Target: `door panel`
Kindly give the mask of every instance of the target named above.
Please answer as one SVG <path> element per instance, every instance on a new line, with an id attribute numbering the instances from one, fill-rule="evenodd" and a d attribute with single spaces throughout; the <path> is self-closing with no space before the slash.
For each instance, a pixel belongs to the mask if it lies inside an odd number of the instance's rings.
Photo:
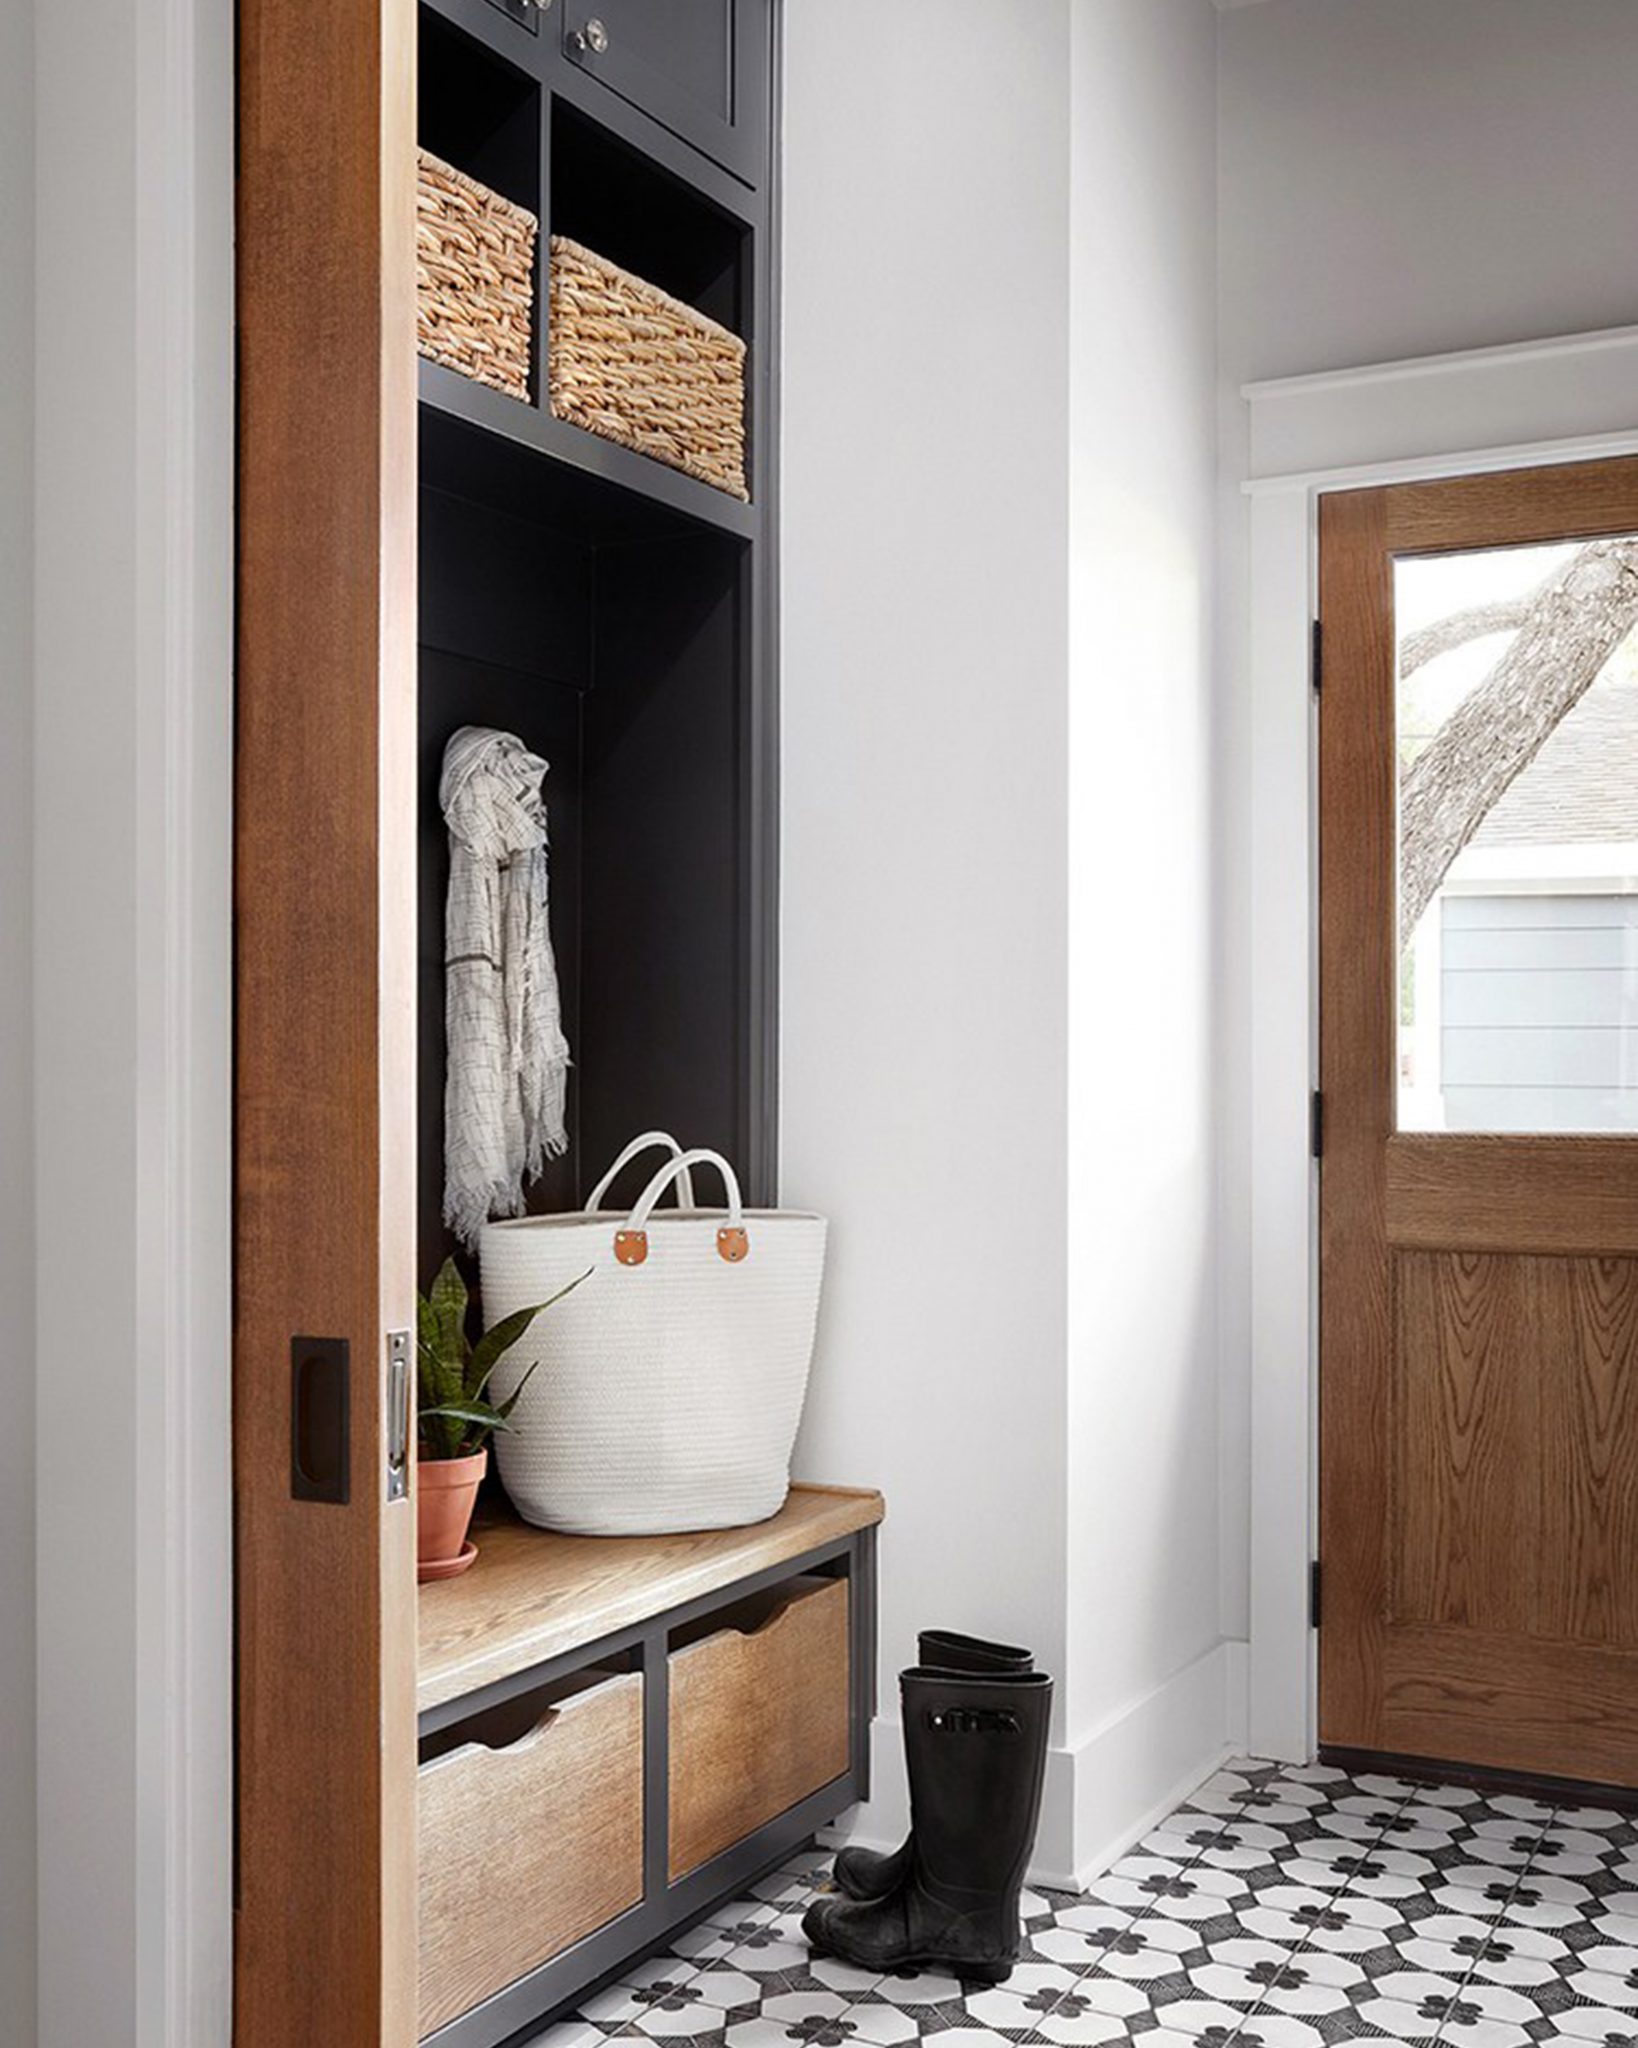
<path id="1" fill-rule="evenodd" d="M 1559 547 L 1552 573 L 1597 575 L 1596 604 L 1615 593 L 1596 661 L 1586 659 L 1584 592 L 1541 583 L 1491 617 L 1475 605 L 1451 632 L 1485 628 L 1487 651 L 1443 675 L 1453 731 L 1464 703 L 1489 706 L 1478 741 L 1515 746 L 1504 773 L 1457 761 L 1453 775 L 1490 773 L 1494 787 L 1440 851 L 1439 879 L 1400 948 L 1400 836 L 1414 830 L 1416 765 L 1446 727 L 1411 730 L 1402 678 L 1427 657 L 1421 621 L 1394 616 L 1406 555 L 1472 556 L 1479 585 L 1506 567 L 1479 552 L 1638 534 L 1638 463 L 1618 462 L 1335 495 L 1321 501 L 1320 579 L 1326 653 L 1319 750 L 1321 1071 L 1326 1113 L 1320 1201 L 1321 1533 L 1320 1733 L 1323 1745 L 1615 1784 L 1638 1784 L 1638 1137 L 1403 1127 L 1406 1112 L 1437 1125 L 1442 1091 L 1458 1094 L 1468 1046 L 1554 1033 L 1552 1089 L 1507 1098 L 1507 1115 L 1561 1114 L 1580 1077 L 1562 1039 L 1596 1035 L 1600 1059 L 1623 1066 L 1625 927 L 1638 845 L 1638 791 L 1606 746 L 1638 742 L 1636 594 L 1624 553 Z M 1562 623 L 1539 670 L 1502 666 L 1548 616 Z M 1602 784 L 1588 790 L 1562 741 L 1577 714 Z M 1437 988 L 1426 977 L 1428 919 L 1455 945 Z M 1589 675 L 1547 717 L 1534 690 L 1561 684 L 1579 659 Z M 1434 1018 L 1408 1054 L 1403 1028 L 1427 1003 Z"/>
<path id="2" fill-rule="evenodd" d="M 1388 1637 L 1382 1740 L 1375 1746 L 1392 1755 L 1448 1760 L 1539 1778 L 1546 1757 L 1553 1767 L 1545 1775 L 1601 1785 L 1631 1786 L 1631 1760 L 1638 1751 L 1638 1703 L 1631 1656 L 1595 1646 L 1457 1632 L 1447 1628 L 1404 1626 Z"/>
<path id="3" fill-rule="evenodd" d="M 1457 1625 L 1500 1632 L 1530 1631 L 1535 1617 L 1531 1592 L 1539 1412 L 1528 1282 L 1522 1263 L 1472 1254 L 1394 1253 L 1393 1521 L 1390 1525 L 1391 1611 L 1400 1622 Z"/>
<path id="4" fill-rule="evenodd" d="M 386 1331 L 413 1328 L 414 600 L 414 0 L 241 0 L 238 205 L 239 515 L 235 864 L 236 1036 L 234 1433 L 238 1825 L 234 1968 L 236 2048 L 408 2048 L 415 2038 L 414 1510 L 409 1498 L 389 1500 Z M 349 1430 L 334 1499 L 296 1498 L 294 1339 L 341 1340 Z"/>
<path id="5" fill-rule="evenodd" d="M 760 0 L 565 0 L 562 32 L 564 53 L 581 69 L 746 182 L 754 184 L 766 150 L 770 8 Z"/>

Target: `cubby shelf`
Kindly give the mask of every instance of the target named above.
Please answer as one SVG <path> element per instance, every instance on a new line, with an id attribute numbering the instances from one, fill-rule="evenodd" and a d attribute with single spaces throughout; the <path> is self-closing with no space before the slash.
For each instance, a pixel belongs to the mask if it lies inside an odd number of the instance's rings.
<path id="1" fill-rule="evenodd" d="M 750 541 L 759 529 L 758 509 L 687 475 L 483 385 L 437 362 L 421 359 L 418 391 L 422 408 L 422 479 L 428 484 L 497 508 L 538 517 L 540 506 L 572 505 L 591 531 L 619 537 L 658 532 L 686 524 Z"/>

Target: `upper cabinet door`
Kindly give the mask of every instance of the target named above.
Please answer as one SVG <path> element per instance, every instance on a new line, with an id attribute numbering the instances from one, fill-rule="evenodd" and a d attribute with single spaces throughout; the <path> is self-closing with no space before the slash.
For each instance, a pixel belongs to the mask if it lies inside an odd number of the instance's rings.
<path id="1" fill-rule="evenodd" d="M 564 0 L 563 46 L 572 63 L 752 186 L 759 182 L 766 150 L 771 0 Z"/>

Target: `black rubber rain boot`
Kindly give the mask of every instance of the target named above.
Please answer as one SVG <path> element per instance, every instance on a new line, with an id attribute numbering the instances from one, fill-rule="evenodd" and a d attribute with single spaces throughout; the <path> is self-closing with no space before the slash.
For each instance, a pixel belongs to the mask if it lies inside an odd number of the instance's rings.
<path id="1" fill-rule="evenodd" d="M 922 1631 L 919 1637 L 919 1668 L 984 1675 L 995 1673 L 1028 1673 L 1034 1668 L 1031 1651 L 950 1631 Z M 864 1901 L 887 1896 L 901 1882 L 909 1867 L 910 1843 L 908 1839 L 894 1852 L 879 1852 L 861 1848 L 844 1848 L 837 1856 L 833 1874 L 836 1887 L 850 1898 Z"/>
<path id="2" fill-rule="evenodd" d="M 802 1926 L 814 1949 L 867 1969 L 938 1968 L 970 1981 L 998 1983 L 1009 1977 L 1021 1944 L 1019 1899 L 1038 1824 L 1053 1683 L 1045 1674 L 970 1676 L 917 1668 L 900 1675 L 911 1806 L 910 1852 L 905 1877 L 890 1896 L 868 1902 L 828 1896 L 810 1906 Z"/>

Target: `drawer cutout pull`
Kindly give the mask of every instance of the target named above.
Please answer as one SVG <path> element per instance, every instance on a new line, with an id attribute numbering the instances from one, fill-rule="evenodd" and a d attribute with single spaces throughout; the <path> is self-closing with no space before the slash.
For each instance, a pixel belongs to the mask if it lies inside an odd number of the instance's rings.
<path id="1" fill-rule="evenodd" d="M 544 1687 L 537 1687 L 422 1739 L 418 1758 L 423 1768 L 454 1755 L 475 1761 L 486 1756 L 515 1760 L 538 1748 L 573 1711 L 627 1676 L 616 1669 L 594 1668 Z"/>
<path id="2" fill-rule="evenodd" d="M 842 1581 L 830 1576 L 804 1575 L 710 1613 L 674 1632 L 669 1646 L 673 1656 L 715 1638 L 734 1636 L 749 1642 L 765 1637 L 800 1611 L 806 1603 Z"/>

